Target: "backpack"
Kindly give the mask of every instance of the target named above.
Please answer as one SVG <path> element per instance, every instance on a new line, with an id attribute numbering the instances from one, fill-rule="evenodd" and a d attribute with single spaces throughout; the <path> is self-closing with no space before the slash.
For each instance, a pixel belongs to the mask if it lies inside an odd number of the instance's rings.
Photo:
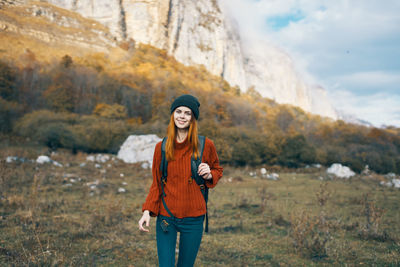
<path id="1" fill-rule="evenodd" d="M 200 153 L 200 157 L 196 160 L 192 154 L 191 161 L 191 167 L 192 179 L 194 179 L 199 186 L 202 194 L 204 198 L 206 205 L 206 213 L 205 228 L 205 232 L 208 232 L 208 211 L 207 207 L 208 197 L 208 188 L 205 184 L 205 179 L 203 178 L 197 173 L 198 167 L 201 163 L 204 149 L 205 141 L 205 136 L 198 136 L 199 141 Z M 164 191 L 164 186 L 167 181 L 167 174 L 168 162 L 165 155 L 165 148 L 167 137 L 164 137 L 162 142 L 161 151 L 162 157 L 160 165 L 161 179 L 161 186 L 162 192 L 161 197 L 163 205 L 166 210 L 171 217 L 171 218 L 175 218 L 175 217 L 168 208 L 164 199 L 166 195 Z"/>

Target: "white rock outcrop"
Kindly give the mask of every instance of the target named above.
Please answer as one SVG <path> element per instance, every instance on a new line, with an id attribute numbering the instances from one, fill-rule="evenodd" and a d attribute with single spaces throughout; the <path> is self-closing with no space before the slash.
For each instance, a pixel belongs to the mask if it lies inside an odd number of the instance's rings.
<path id="1" fill-rule="evenodd" d="M 125 141 L 122 145 L 118 153 L 117 157 L 127 163 L 147 162 L 151 167 L 153 158 L 154 151 L 156 144 L 162 140 L 157 135 L 152 134 L 148 135 L 130 135 Z"/>
<path id="2" fill-rule="evenodd" d="M 138 43 L 149 44 L 165 50 L 179 61 L 187 65 L 204 65 L 208 71 L 227 80 L 233 86 L 238 85 L 243 92 L 252 86 L 265 97 L 269 97 L 279 103 L 285 103 L 298 106 L 307 111 L 336 119 L 337 115 L 330 103 L 323 88 L 306 84 L 296 70 L 291 57 L 271 44 L 263 43 L 249 45 L 244 43 L 239 36 L 235 22 L 230 19 L 228 9 L 221 8 L 217 0 L 132 0 L 126 1 L 110 0 L 47 0 L 51 4 L 80 13 L 84 17 L 94 19 L 107 27 L 118 40 L 126 40 L 133 39 Z"/>
<path id="3" fill-rule="evenodd" d="M 349 167 L 341 165 L 340 163 L 334 163 L 327 169 L 327 173 L 330 174 L 332 174 L 340 178 L 345 178 L 347 179 L 355 175 L 355 174 Z"/>

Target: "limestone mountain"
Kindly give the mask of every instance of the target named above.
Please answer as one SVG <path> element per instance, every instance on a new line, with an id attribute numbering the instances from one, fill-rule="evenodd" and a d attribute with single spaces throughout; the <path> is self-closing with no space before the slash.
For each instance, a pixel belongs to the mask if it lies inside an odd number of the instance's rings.
<path id="1" fill-rule="evenodd" d="M 66 41 L 82 46 L 90 46 L 96 49 L 115 46 L 118 42 L 133 39 L 135 42 L 149 44 L 165 50 L 179 61 L 187 65 L 204 65 L 211 73 L 222 77 L 233 86 L 237 86 L 243 91 L 253 87 L 264 96 L 272 99 L 279 103 L 286 103 L 301 107 L 307 111 L 329 117 L 336 118 L 336 114 L 325 94 L 323 89 L 308 85 L 299 75 L 293 66 L 293 61 L 287 54 L 272 46 L 263 43 L 262 49 L 256 49 L 263 52 L 257 54 L 248 46 L 244 46 L 234 24 L 227 13 L 221 9 L 217 0 L 131 0 L 127 1 L 115 0 L 48 0 L 48 9 L 42 4 L 40 10 L 34 8 L 28 11 L 39 17 L 46 16 L 57 25 L 79 25 L 75 23 L 81 19 L 75 15 L 75 22 L 68 21 L 66 15 L 64 20 L 48 11 L 51 5 L 59 7 L 56 12 L 60 13 L 64 10 L 75 12 L 93 21 L 93 38 L 74 32 L 75 36 L 66 34 Z M 28 25 L 18 25 L 14 28 L 20 30 Z M 22 0 L 15 2 L 27 4 L 31 2 Z M 60 31 L 54 30 L 53 36 L 57 35 Z"/>

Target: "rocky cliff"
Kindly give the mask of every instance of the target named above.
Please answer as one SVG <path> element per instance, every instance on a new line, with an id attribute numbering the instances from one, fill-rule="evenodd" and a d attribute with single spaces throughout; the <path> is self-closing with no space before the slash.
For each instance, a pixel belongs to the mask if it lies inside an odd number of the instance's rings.
<path id="1" fill-rule="evenodd" d="M 226 12 L 220 9 L 218 0 L 95 0 L 47 0 L 47 2 L 62 8 L 77 12 L 84 17 L 92 19 L 107 27 L 112 35 L 118 40 L 132 39 L 140 43 L 146 43 L 165 50 L 179 61 L 187 65 L 204 65 L 211 73 L 223 77 L 233 86 L 238 85 L 243 92 L 252 86 L 264 96 L 273 99 L 279 103 L 286 103 L 298 106 L 307 111 L 329 117 L 336 118 L 336 113 L 329 103 L 323 89 L 310 86 L 304 82 L 295 70 L 291 58 L 283 52 L 272 46 L 266 44 L 260 49 L 245 48 L 232 22 Z M 253 51 L 262 51 L 257 54 Z"/>
<path id="2" fill-rule="evenodd" d="M 49 44 L 56 43 L 69 46 L 78 46 L 84 49 L 106 52 L 112 47 L 116 45 L 115 39 L 108 29 L 100 23 L 94 20 L 89 20 L 75 13 L 46 3 L 25 1 L 21 0 L 15 1 L 10 0 L 6 1 L 2 1 L 0 5 L 0 32 L 3 34 L 16 34 L 20 36 L 29 36 Z"/>

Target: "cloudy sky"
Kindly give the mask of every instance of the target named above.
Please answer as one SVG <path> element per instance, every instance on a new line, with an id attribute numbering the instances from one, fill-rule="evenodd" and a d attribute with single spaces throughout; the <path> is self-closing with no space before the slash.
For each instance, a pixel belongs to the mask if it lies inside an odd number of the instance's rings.
<path id="1" fill-rule="evenodd" d="M 358 118 L 369 122 L 376 126 L 391 125 L 400 127 L 400 0 L 394 0 L 325 0 L 221 0 L 230 11 L 233 17 L 237 20 L 242 37 L 248 40 L 265 39 L 284 49 L 294 60 L 298 68 L 308 79 L 321 85 L 326 89 L 335 108 Z"/>

